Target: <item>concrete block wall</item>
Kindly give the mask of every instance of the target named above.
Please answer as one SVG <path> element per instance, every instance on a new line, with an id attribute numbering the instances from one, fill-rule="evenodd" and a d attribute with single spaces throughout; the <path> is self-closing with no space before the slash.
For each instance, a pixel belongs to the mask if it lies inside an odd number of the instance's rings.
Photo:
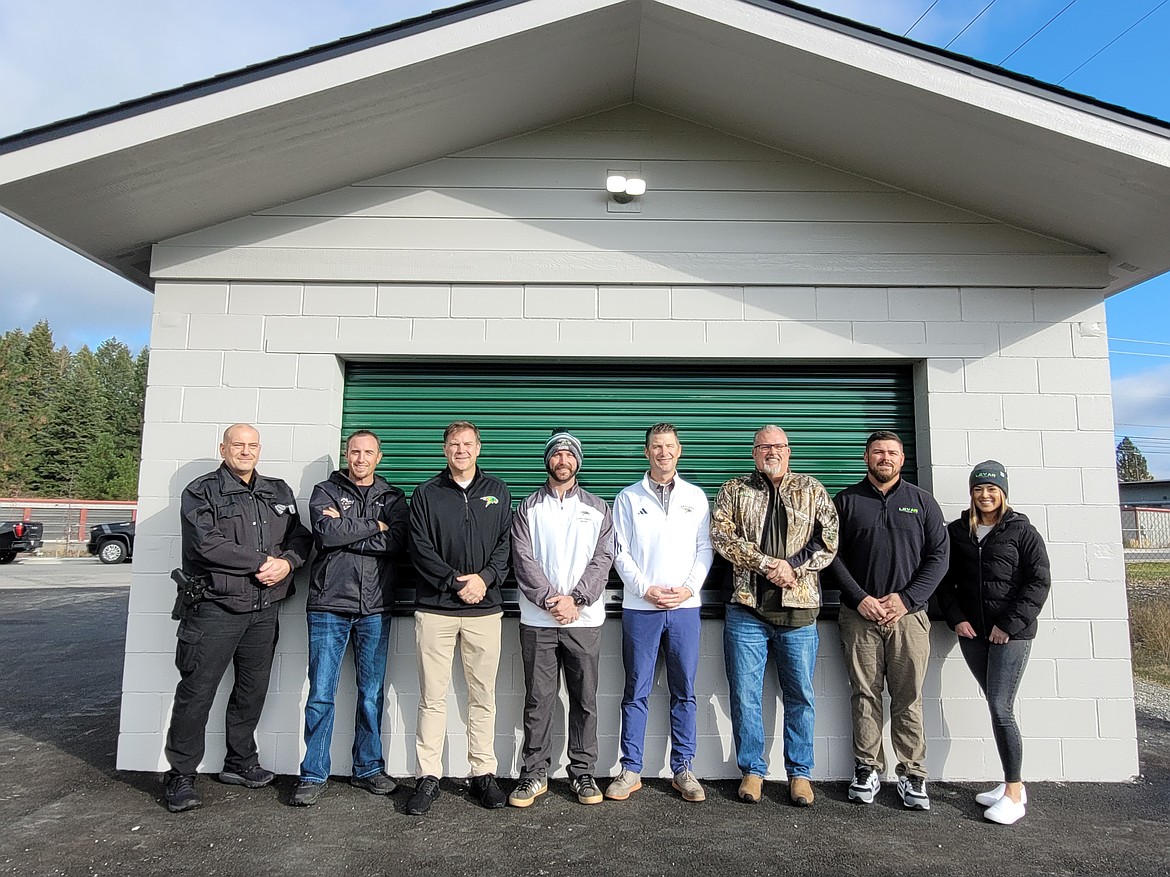
<path id="1" fill-rule="evenodd" d="M 1030 516 L 1050 546 L 1055 583 L 1019 699 L 1029 779 L 1125 780 L 1138 771 L 1102 295 L 1094 291 L 1054 289 L 521 285 L 511 286 L 172 282 L 157 285 L 140 493 L 139 538 L 130 603 L 118 767 L 159 771 L 174 683 L 171 568 L 179 562 L 178 496 L 186 482 L 217 465 L 216 449 L 222 428 L 239 419 L 256 423 L 262 432 L 262 471 L 287 479 L 302 502 L 337 462 L 345 357 L 544 356 L 824 359 L 834 361 L 893 359 L 918 363 L 915 384 L 921 481 L 936 494 L 949 519 L 966 506 L 966 477 L 973 463 L 995 457 L 1010 469 L 1012 504 Z M 925 708 L 932 775 L 954 779 L 995 779 L 999 769 L 985 706 L 949 632 L 939 623 L 934 632 Z M 301 715 L 307 690 L 303 595 L 286 602 L 270 697 L 258 734 L 262 763 L 282 773 L 296 773 L 301 753 Z M 821 622 L 816 753 L 818 778 L 844 778 L 852 773 L 848 695 L 835 624 Z M 703 623 L 698 772 L 709 777 L 736 776 L 718 620 Z M 387 693 L 386 752 L 391 773 L 412 774 L 417 683 L 411 618 L 395 620 Z M 514 621 L 505 621 L 505 648 L 498 683 L 497 749 L 503 773 L 515 773 L 520 758 L 522 687 Z M 620 624 L 606 625 L 601 692 L 601 774 L 616 772 L 621 688 Z M 661 678 L 652 697 L 646 772 L 667 774 L 667 695 Z M 455 776 L 467 771 L 458 672 L 451 701 L 447 771 Z M 352 678 L 343 676 L 333 770 L 347 772 L 351 739 Z M 209 724 L 206 770 L 217 770 L 223 755 L 222 714 L 227 679 Z M 769 678 L 767 722 L 778 729 L 782 713 Z M 783 775 L 782 751 L 775 740 L 770 755 L 773 775 Z"/>

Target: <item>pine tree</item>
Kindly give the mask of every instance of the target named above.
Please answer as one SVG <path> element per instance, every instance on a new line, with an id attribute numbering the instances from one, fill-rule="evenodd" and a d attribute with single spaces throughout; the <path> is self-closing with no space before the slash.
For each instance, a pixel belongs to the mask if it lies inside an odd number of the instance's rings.
<path id="1" fill-rule="evenodd" d="M 71 358 L 68 370 L 62 379 L 56 401 L 49 414 L 43 432 L 43 448 L 47 449 L 32 466 L 33 489 L 41 496 L 79 497 L 79 481 L 98 439 L 102 434 L 107 406 L 99 380 L 96 358 L 86 345 Z"/>
<path id="2" fill-rule="evenodd" d="M 6 413 L 0 417 L 0 494 L 11 496 L 20 494 L 29 447 L 26 438 L 26 422 L 19 412 L 26 398 L 25 350 L 27 346 L 27 337 L 22 330 L 16 329 L 5 333 L 0 339 L 0 412 Z"/>
<path id="3" fill-rule="evenodd" d="M 1119 482 L 1135 482 L 1150 481 L 1154 478 L 1149 471 L 1146 458 L 1127 435 L 1116 447 L 1116 463 Z"/>
<path id="4" fill-rule="evenodd" d="M 0 336 L 0 492 L 8 495 L 65 496 L 86 499 L 135 499 L 141 447 L 146 378 L 149 356 L 146 347 L 134 358 L 126 345 L 111 337 L 93 352 L 84 347 L 74 356 L 66 347 L 56 348 L 48 322 L 42 321 L 26 334 L 17 328 Z"/>

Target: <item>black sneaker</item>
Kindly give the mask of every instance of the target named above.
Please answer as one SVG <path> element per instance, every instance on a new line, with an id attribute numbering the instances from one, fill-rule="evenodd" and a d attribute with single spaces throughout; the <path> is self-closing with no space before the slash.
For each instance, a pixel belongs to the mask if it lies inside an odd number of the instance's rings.
<path id="1" fill-rule="evenodd" d="M 223 771 L 218 774 L 219 781 L 226 784 L 238 785 L 253 789 L 261 788 L 271 783 L 275 777 L 274 773 L 265 769 L 257 764 L 247 768 L 236 771 Z"/>
<path id="2" fill-rule="evenodd" d="M 898 791 L 905 808 L 929 811 L 930 803 L 926 788 L 926 778 L 919 776 L 900 776 L 898 780 Z"/>
<path id="3" fill-rule="evenodd" d="M 432 803 L 440 796 L 439 779 L 433 776 L 424 776 L 416 782 L 415 791 L 408 800 L 406 806 L 406 814 L 418 816 L 424 815 L 430 810 Z"/>
<path id="4" fill-rule="evenodd" d="M 580 804 L 597 804 L 603 802 L 603 794 L 597 785 L 593 776 L 589 774 L 583 774 L 570 779 L 570 788 L 577 796 Z"/>
<path id="5" fill-rule="evenodd" d="M 350 781 L 351 785 L 375 795 L 388 795 L 396 789 L 398 784 L 395 780 L 383 773 L 380 772 L 367 777 L 361 777 L 351 776 Z"/>
<path id="6" fill-rule="evenodd" d="M 175 775 L 166 779 L 164 794 L 166 804 L 169 811 L 175 813 L 191 810 L 202 806 L 202 801 L 195 790 L 194 784 L 195 776 L 187 775 Z"/>
<path id="7" fill-rule="evenodd" d="M 298 782 L 291 799 L 292 806 L 300 806 L 307 807 L 315 804 L 325 789 L 325 783 L 315 783 L 302 780 Z"/>
<path id="8" fill-rule="evenodd" d="M 471 778 L 469 790 L 471 797 L 484 808 L 491 809 L 497 809 L 505 807 L 508 799 L 498 785 L 494 774 L 489 773 Z"/>

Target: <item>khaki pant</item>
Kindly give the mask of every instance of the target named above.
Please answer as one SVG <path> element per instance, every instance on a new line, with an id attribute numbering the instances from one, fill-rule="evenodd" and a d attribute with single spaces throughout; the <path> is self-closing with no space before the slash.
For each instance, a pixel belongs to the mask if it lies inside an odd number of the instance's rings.
<path id="1" fill-rule="evenodd" d="M 930 651 L 929 638 L 930 623 L 924 611 L 907 614 L 891 627 L 884 627 L 866 619 L 854 610 L 842 605 L 838 617 L 841 639 L 852 692 L 851 698 L 854 754 L 857 762 L 885 772 L 882 732 L 883 720 L 883 688 L 888 687 L 891 701 L 890 710 L 891 740 L 897 761 L 896 774 L 926 777 L 926 748 L 921 709 L 922 687 Z"/>
<path id="2" fill-rule="evenodd" d="M 468 740 L 468 759 L 473 777 L 497 772 L 497 763 L 494 751 L 495 723 L 495 687 L 501 649 L 502 613 L 488 616 L 454 616 L 420 611 L 415 614 L 416 649 L 419 669 L 420 695 L 416 733 L 417 776 L 443 776 L 442 759 L 447 727 L 447 700 L 455 648 L 459 646 L 468 692 L 467 730 Z"/>

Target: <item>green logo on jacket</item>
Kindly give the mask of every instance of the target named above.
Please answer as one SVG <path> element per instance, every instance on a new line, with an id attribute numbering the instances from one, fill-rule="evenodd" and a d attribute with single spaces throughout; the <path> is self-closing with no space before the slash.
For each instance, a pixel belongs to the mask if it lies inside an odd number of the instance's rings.
<path id="1" fill-rule="evenodd" d="M 911 514 L 919 514 L 920 512 L 919 508 L 907 507 L 899 507 L 898 511 Z"/>
<path id="2" fill-rule="evenodd" d="M 478 498 L 485 502 L 485 508 L 486 508 L 499 503 L 498 497 L 488 495 L 490 496 L 485 496 Z"/>

